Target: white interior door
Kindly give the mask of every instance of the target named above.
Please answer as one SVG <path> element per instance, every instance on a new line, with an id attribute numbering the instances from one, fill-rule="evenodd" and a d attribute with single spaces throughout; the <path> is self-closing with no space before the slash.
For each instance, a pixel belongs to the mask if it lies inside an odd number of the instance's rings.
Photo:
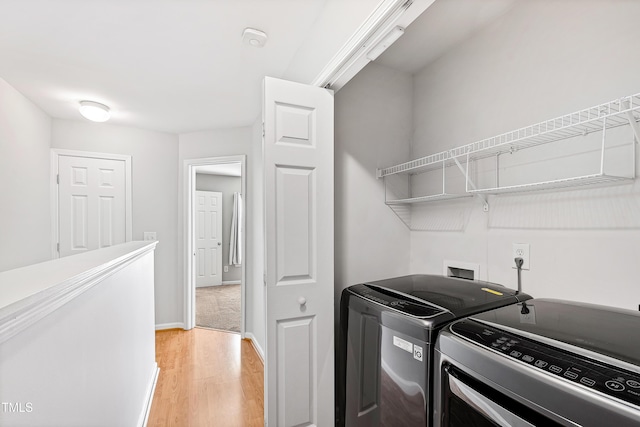
<path id="1" fill-rule="evenodd" d="M 333 93 L 325 89 L 266 77 L 264 84 L 264 137 L 266 280 L 266 319 L 265 418 L 269 426 L 330 426 L 335 424 L 334 383 L 334 292 L 333 151 Z"/>
<path id="2" fill-rule="evenodd" d="M 110 246 L 127 241 L 127 171 L 125 160 L 61 155 L 58 159 L 58 218 L 59 256 L 66 256 L 86 251 Z"/>
<path id="3" fill-rule="evenodd" d="M 195 191 L 194 203 L 195 227 L 194 252 L 195 258 L 196 287 L 215 286 L 222 284 L 222 193 L 209 191 Z"/>

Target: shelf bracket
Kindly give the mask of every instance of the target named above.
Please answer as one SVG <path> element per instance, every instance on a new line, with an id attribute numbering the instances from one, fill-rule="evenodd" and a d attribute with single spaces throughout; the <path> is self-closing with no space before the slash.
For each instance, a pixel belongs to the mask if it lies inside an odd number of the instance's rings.
<path id="1" fill-rule="evenodd" d="M 456 157 L 452 155 L 451 157 L 454 161 L 456 165 L 460 170 L 465 177 L 466 181 L 474 190 L 478 188 L 475 185 L 471 180 L 468 175 L 468 169 L 466 169 L 461 165 L 459 161 Z M 484 195 L 480 194 L 474 194 L 483 202 L 483 208 L 484 212 L 489 212 L 489 205 L 487 199 Z M 467 157 L 467 166 L 469 161 Z"/>
<path id="2" fill-rule="evenodd" d="M 627 116 L 630 124 L 633 130 L 635 137 L 635 142 L 640 144 L 640 126 L 636 120 L 634 115 L 632 111 L 627 111 Z"/>

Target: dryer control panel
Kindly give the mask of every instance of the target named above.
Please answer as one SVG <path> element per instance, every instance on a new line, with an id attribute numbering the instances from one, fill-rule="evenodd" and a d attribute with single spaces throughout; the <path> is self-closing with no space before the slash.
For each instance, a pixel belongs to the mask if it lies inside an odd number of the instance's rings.
<path id="1" fill-rule="evenodd" d="M 368 300 L 375 302 L 384 306 L 418 318 L 430 318 L 442 314 L 445 310 L 420 300 L 407 296 L 401 294 L 389 289 L 377 286 L 372 286 L 361 284 L 349 287 L 350 291 Z"/>
<path id="2" fill-rule="evenodd" d="M 466 319 L 452 324 L 450 330 L 455 334 L 507 357 L 566 380 L 635 405 L 640 407 L 640 375 L 555 347 L 496 328 L 473 320 Z"/>

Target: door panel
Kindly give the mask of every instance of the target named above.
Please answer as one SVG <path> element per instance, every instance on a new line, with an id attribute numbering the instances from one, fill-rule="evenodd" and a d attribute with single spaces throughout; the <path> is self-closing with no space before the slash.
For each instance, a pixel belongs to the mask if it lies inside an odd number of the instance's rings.
<path id="1" fill-rule="evenodd" d="M 313 425 L 316 400 L 313 395 L 316 385 L 313 373 L 316 369 L 314 359 L 315 347 L 315 340 L 313 335 L 314 318 L 304 318 L 292 320 L 278 321 L 278 350 L 277 358 L 279 367 L 278 372 L 281 377 L 277 379 L 279 387 L 278 394 L 285 397 L 279 400 L 278 417 L 278 425 L 287 426 Z"/>
<path id="2" fill-rule="evenodd" d="M 195 225 L 195 239 L 196 287 L 213 286 L 222 285 L 222 193 L 209 191 L 196 191 L 194 199 Z"/>
<path id="3" fill-rule="evenodd" d="M 277 226 L 277 284 L 289 284 L 293 281 L 306 280 L 313 280 L 314 263 L 315 259 L 313 255 L 315 226 L 312 208 L 315 203 L 313 187 L 314 170 L 285 167 L 276 167 L 276 194 L 282 196 L 277 198 L 276 214 Z"/>
<path id="4" fill-rule="evenodd" d="M 60 257 L 126 242 L 126 169 L 124 160 L 119 160 L 60 155 L 58 159 L 59 184 L 58 189 L 58 216 Z"/>
<path id="5" fill-rule="evenodd" d="M 333 93 L 324 89 L 266 77 L 264 84 L 264 139 L 266 278 L 266 324 L 265 403 L 266 419 L 269 426 L 326 426 L 334 424 L 334 352 L 333 217 Z"/>

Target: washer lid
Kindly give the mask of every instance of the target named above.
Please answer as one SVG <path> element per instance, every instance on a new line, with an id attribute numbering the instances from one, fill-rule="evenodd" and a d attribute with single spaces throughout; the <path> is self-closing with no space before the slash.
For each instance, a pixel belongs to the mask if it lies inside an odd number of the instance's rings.
<path id="1" fill-rule="evenodd" d="M 533 299 L 523 303 L 526 308 L 523 313 L 523 304 L 510 306 L 475 315 L 471 318 L 502 326 L 584 349 L 635 365 L 640 367 L 640 313 L 634 311 L 576 302 L 548 299 Z"/>
<path id="2" fill-rule="evenodd" d="M 399 295 L 404 294 L 416 299 L 442 308 L 450 312 L 456 317 L 462 317 L 532 298 L 524 293 L 517 296 L 517 292 L 499 285 L 486 282 L 476 281 L 433 275 L 412 275 L 367 283 L 363 285 L 376 289 L 385 289 Z"/>

